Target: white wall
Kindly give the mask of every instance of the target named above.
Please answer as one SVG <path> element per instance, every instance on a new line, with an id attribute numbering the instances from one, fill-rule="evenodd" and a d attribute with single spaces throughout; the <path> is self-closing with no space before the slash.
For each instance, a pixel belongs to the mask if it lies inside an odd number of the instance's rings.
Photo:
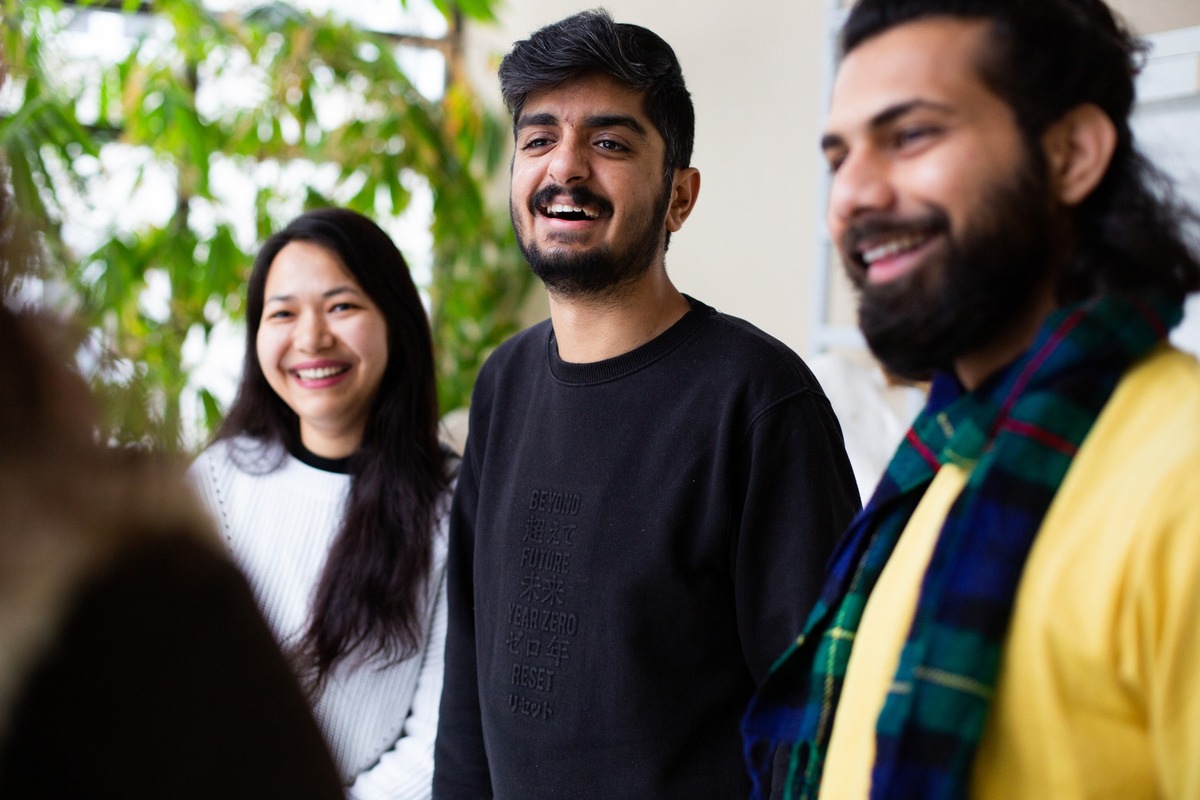
<path id="1" fill-rule="evenodd" d="M 701 172 L 701 190 L 696 210 L 671 243 L 666 265 L 678 288 L 720 309 L 750 320 L 803 353 L 808 331 L 807 300 L 815 219 L 813 186 L 816 176 L 822 29 L 820 0 L 772 0 L 768 2 L 705 4 L 676 0 L 612 0 L 604 4 L 617 21 L 640 24 L 662 35 L 675 49 L 697 109 L 697 135 L 693 163 Z M 551 0 L 510 0 L 499 29 L 473 27 L 469 45 L 481 91 L 500 100 L 495 73 L 498 60 L 512 44 L 543 25 L 598 3 Z"/>
<path id="2" fill-rule="evenodd" d="M 693 164 L 702 172 L 702 188 L 697 208 L 681 232 L 673 237 L 667 267 L 679 288 L 723 310 L 750 320 L 805 355 L 809 355 L 815 243 L 821 222 L 818 198 L 822 170 L 817 147 L 824 110 L 823 87 L 825 0 L 760 0 L 750 3 L 697 3 L 692 0 L 611 0 L 603 4 L 617 20 L 644 25 L 664 36 L 678 54 L 697 110 L 697 138 Z M 545 24 L 598 4 L 575 0 L 509 0 L 497 27 L 473 26 L 469 32 L 470 58 L 482 93 L 500 103 L 495 66 L 512 43 Z M 1200 3 L 1195 0 L 1114 0 L 1113 5 L 1142 34 L 1200 24 Z M 534 303 L 533 317 L 544 316 L 544 302 Z"/>
<path id="3" fill-rule="evenodd" d="M 1146 155 L 1174 180 L 1181 197 L 1200 211 L 1200 141 L 1195 134 L 1200 128 L 1200 25 L 1151 35 L 1151 58 L 1139 81 L 1139 104 L 1133 119 L 1134 134 Z M 1182 324 L 1172 332 L 1176 345 L 1200 355 L 1200 294 L 1190 297 Z"/>
<path id="4" fill-rule="evenodd" d="M 839 268 L 818 257 L 817 237 L 821 230 L 823 168 L 817 146 L 823 121 L 827 17 L 825 0 L 758 0 L 752 3 L 698 4 L 690 0 L 612 0 L 605 5 L 618 21 L 638 23 L 657 31 L 676 49 L 697 109 L 697 135 L 693 164 L 702 172 L 702 188 L 697 208 L 681 232 L 673 236 L 666 262 L 678 287 L 722 310 L 750 320 L 810 359 L 838 413 L 863 495 L 867 497 L 919 402 L 919 392 L 886 385 L 857 343 L 850 345 L 850 359 L 814 354 L 812 331 L 822 304 L 813 299 L 815 261 L 835 286 L 825 337 L 836 343 L 839 331 L 855 336 L 853 303 Z M 509 0 L 499 28 L 471 28 L 470 55 L 481 91 L 500 105 L 495 67 L 514 42 L 547 23 L 594 5 L 576 0 Z M 1115 6 L 1141 34 L 1200 25 L 1200 3 L 1195 0 L 1116 0 Z M 546 316 L 544 292 L 532 304 L 530 322 Z M 1200 310 L 1192 318 L 1200 343 Z"/>
<path id="5" fill-rule="evenodd" d="M 1132 28 L 1142 35 L 1152 34 L 1174 29 L 1190 27 L 1200 24 L 1200 4 L 1192 0 L 1107 0 L 1110 6 L 1126 19 Z"/>

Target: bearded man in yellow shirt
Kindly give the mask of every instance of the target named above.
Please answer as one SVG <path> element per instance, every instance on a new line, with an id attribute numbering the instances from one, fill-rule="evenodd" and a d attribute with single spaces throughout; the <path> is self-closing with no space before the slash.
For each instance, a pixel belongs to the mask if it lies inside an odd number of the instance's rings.
<path id="1" fill-rule="evenodd" d="M 743 727 L 748 762 L 761 787 L 774 769 L 774 796 L 813 798 L 1197 798 L 1200 783 L 1200 366 L 1165 342 L 1186 294 L 1200 287 L 1196 212 L 1174 201 L 1160 176 L 1137 151 L 1129 121 L 1141 46 L 1100 0 L 860 0 L 848 17 L 823 146 L 832 174 L 828 224 L 859 295 L 860 326 L 875 355 L 897 375 L 932 381 L 928 404 L 900 446 L 873 497 L 835 552 L 823 594 L 798 641 L 779 660 L 746 714 Z"/>

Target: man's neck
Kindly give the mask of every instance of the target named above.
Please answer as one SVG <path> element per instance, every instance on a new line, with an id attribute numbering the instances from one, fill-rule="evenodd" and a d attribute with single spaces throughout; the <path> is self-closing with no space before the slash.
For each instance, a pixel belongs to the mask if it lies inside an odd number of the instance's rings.
<path id="1" fill-rule="evenodd" d="M 977 389 L 987 378 L 1013 361 L 1031 347 L 1038 331 L 1050 314 L 1056 310 L 1058 304 L 1054 294 L 1053 284 L 1047 283 L 1023 312 L 1014 317 L 1013 322 L 986 345 L 956 360 L 954 365 L 957 376 L 964 387 L 969 390 Z"/>
<path id="2" fill-rule="evenodd" d="M 591 363 L 615 357 L 631 351 L 657 337 L 685 315 L 690 308 L 688 301 L 672 284 L 662 268 L 649 272 L 636 283 L 610 295 L 599 297 L 567 297 L 550 293 L 549 298 L 550 313 L 560 356 L 564 361 L 576 363 Z"/>

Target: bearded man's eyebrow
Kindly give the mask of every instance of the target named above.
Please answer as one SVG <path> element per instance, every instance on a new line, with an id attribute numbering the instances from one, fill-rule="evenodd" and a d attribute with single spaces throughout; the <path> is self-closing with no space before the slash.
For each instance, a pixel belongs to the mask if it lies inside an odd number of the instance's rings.
<path id="1" fill-rule="evenodd" d="M 646 129 L 635 117 L 625 114 L 600 114 L 587 117 L 584 124 L 590 128 L 606 128 L 619 127 L 627 129 L 637 134 L 642 138 L 646 138 Z"/>
<path id="2" fill-rule="evenodd" d="M 516 128 L 518 130 L 533 126 L 556 126 L 558 123 L 558 119 L 555 115 L 548 112 L 542 112 L 521 116 L 517 123 Z"/>

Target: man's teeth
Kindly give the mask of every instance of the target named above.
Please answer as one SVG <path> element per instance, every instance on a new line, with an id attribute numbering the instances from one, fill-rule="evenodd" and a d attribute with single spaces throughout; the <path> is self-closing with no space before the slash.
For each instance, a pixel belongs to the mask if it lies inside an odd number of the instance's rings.
<path id="1" fill-rule="evenodd" d="M 928 240 L 929 236 L 925 234 L 913 234 L 892 240 L 886 243 L 867 250 L 862 253 L 862 259 L 865 264 L 869 265 L 881 259 L 893 256 L 899 253 L 916 248 Z"/>
<path id="2" fill-rule="evenodd" d="M 301 380 L 317 380 L 333 376 L 344 371 L 345 367 L 336 367 L 331 366 L 325 367 L 306 369 L 300 369 L 295 372 Z"/>
<path id="3" fill-rule="evenodd" d="M 595 219 L 600 215 L 592 209 L 576 206 L 556 203 L 546 206 L 546 213 L 550 215 L 563 215 L 572 214 L 585 216 L 590 219 Z"/>

